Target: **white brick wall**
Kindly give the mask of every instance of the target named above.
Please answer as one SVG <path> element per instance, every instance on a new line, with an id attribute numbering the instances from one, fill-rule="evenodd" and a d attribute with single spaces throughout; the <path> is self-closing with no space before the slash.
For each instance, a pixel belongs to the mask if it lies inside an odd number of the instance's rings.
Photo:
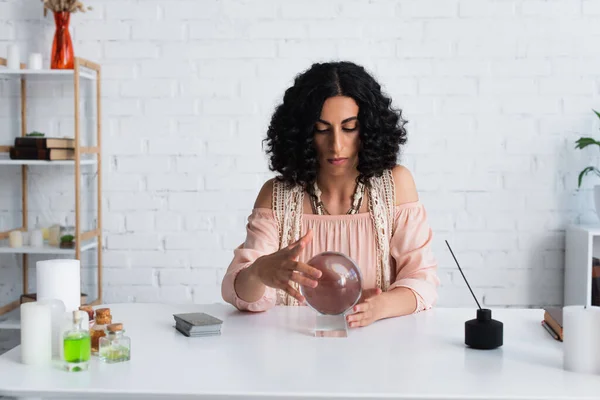
<path id="1" fill-rule="evenodd" d="M 434 249 L 440 262 L 440 305 L 473 305 L 443 241 L 448 238 L 480 298 L 488 305 L 531 306 L 561 303 L 565 228 L 568 223 L 597 222 L 590 190 L 593 180 L 586 180 L 584 190 L 576 191 L 576 177 L 581 168 L 595 161 L 596 152 L 573 150 L 574 139 L 582 135 L 597 135 L 598 124 L 590 108 L 599 108 L 600 56 L 596 48 L 600 38 L 600 7 L 596 0 L 405 0 L 259 1 L 231 0 L 189 1 L 89 0 L 95 10 L 71 18 L 76 54 L 99 62 L 103 67 L 105 301 L 220 302 L 219 284 L 235 246 L 243 240 L 246 218 L 262 182 L 271 176 L 260 146 L 272 110 L 296 74 L 318 60 L 349 59 L 364 65 L 376 75 L 408 120 L 409 142 L 403 153 L 403 162 L 411 168 L 435 233 Z M 14 40 L 21 46 L 23 58 L 31 51 L 42 51 L 47 62 L 53 31 L 52 18 L 42 19 L 38 0 L 0 0 L 0 56 Z M 67 170 L 37 171 L 30 188 L 31 220 L 44 224 L 72 221 L 73 209 L 69 202 L 73 184 L 60 178 Z M 69 134 L 73 126 L 69 86 L 35 84 L 35 97 L 30 98 L 29 128 Z M 0 230 L 10 229 L 19 219 L 19 170 L 0 169 Z M 19 130 L 13 117 L 18 89 L 0 82 L 0 140 L 8 144 Z M 20 291 L 20 277 L 14 256 L 0 256 L 0 302 L 12 301 Z M 84 275 L 85 287 L 93 291 L 93 263 Z"/>

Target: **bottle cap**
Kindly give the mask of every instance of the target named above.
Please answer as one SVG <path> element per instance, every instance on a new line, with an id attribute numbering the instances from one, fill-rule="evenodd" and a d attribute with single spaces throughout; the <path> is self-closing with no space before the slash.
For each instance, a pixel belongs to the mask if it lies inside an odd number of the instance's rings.
<path id="1" fill-rule="evenodd" d="M 96 315 L 95 322 L 99 325 L 107 325 L 111 323 L 112 322 L 112 318 L 109 314 L 109 316 L 102 316 Z"/>
<path id="2" fill-rule="evenodd" d="M 122 323 L 115 323 L 107 326 L 107 330 L 111 332 L 115 332 L 120 331 L 124 328 L 123 327 Z"/>
<path id="3" fill-rule="evenodd" d="M 99 316 L 110 316 L 110 308 L 100 308 L 96 310 L 96 315 Z"/>

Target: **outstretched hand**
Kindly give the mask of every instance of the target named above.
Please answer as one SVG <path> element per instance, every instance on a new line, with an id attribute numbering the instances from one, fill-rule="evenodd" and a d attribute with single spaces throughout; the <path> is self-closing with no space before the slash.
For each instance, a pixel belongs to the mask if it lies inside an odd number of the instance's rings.
<path id="1" fill-rule="evenodd" d="M 282 289 L 290 295 L 298 300 L 301 304 L 305 302 L 304 297 L 292 285 L 293 283 L 314 288 L 318 285 L 318 280 L 322 274 L 319 270 L 305 263 L 298 261 L 300 253 L 312 239 L 313 232 L 309 230 L 306 235 L 301 238 L 297 241 L 274 253 L 266 256 L 261 257 L 254 263 L 253 267 L 256 275 L 265 286 Z"/>
<path id="2" fill-rule="evenodd" d="M 361 327 L 366 326 L 380 319 L 379 314 L 381 303 L 381 295 L 382 291 L 379 287 L 374 289 L 370 289 L 364 290 L 360 300 L 353 308 L 354 313 L 347 316 L 347 321 L 350 328 Z"/>

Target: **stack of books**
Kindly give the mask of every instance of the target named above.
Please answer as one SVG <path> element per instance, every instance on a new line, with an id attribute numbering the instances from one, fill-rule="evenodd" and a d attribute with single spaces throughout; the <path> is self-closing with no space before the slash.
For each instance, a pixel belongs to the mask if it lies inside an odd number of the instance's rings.
<path id="1" fill-rule="evenodd" d="M 15 138 L 14 146 L 9 149 L 10 159 L 43 160 L 75 160 L 75 143 L 74 139 L 68 138 L 58 138 L 42 137 L 27 136 Z"/>
<path id="2" fill-rule="evenodd" d="M 552 308 L 545 308 L 544 317 L 542 324 L 544 327 L 553 338 L 560 341 L 563 341 L 563 329 L 562 312 L 562 308 L 550 307 Z"/>
<path id="3" fill-rule="evenodd" d="M 197 312 L 199 313 L 193 313 L 173 314 L 176 323 L 175 328 L 184 335 L 190 337 L 196 337 L 215 336 L 221 334 L 221 328 L 223 321 L 205 313 Z"/>

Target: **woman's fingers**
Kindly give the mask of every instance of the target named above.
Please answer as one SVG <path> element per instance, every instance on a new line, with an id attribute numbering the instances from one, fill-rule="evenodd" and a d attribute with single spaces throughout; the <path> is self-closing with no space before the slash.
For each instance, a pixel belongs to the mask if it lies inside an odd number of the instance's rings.
<path id="1" fill-rule="evenodd" d="M 288 246 L 288 250 L 291 257 L 293 258 L 297 257 L 304 248 L 312 239 L 312 231 L 310 228 L 307 233 L 301 238 L 297 241 Z"/>
<path id="2" fill-rule="evenodd" d="M 367 312 L 370 310 L 371 306 L 368 302 L 362 302 L 364 303 L 360 303 L 354 306 L 353 311 L 356 313 Z"/>
<path id="3" fill-rule="evenodd" d="M 354 313 L 347 316 L 347 322 L 351 328 L 358 327 L 366 326 L 373 322 L 372 319 L 372 306 L 367 302 L 356 304 L 353 309 Z"/>
<path id="4" fill-rule="evenodd" d="M 292 275 L 291 280 L 294 281 L 303 286 L 314 288 L 318 285 L 318 281 L 309 278 L 295 271 Z"/>
<path id="5" fill-rule="evenodd" d="M 350 327 L 359 327 L 368 325 L 372 322 L 371 319 L 371 314 L 368 310 L 367 312 L 362 312 L 350 315 L 347 318 L 348 323 Z"/>
<path id="6" fill-rule="evenodd" d="M 302 305 L 305 301 L 304 297 L 301 295 L 299 291 L 292 287 L 292 282 L 290 281 L 283 289 L 291 296 L 295 298 Z"/>
<path id="7" fill-rule="evenodd" d="M 316 279 L 320 278 L 322 276 L 322 272 L 319 270 L 305 263 L 300 262 L 296 262 L 294 267 L 296 271 L 301 272 L 301 273 L 310 277 Z"/>

